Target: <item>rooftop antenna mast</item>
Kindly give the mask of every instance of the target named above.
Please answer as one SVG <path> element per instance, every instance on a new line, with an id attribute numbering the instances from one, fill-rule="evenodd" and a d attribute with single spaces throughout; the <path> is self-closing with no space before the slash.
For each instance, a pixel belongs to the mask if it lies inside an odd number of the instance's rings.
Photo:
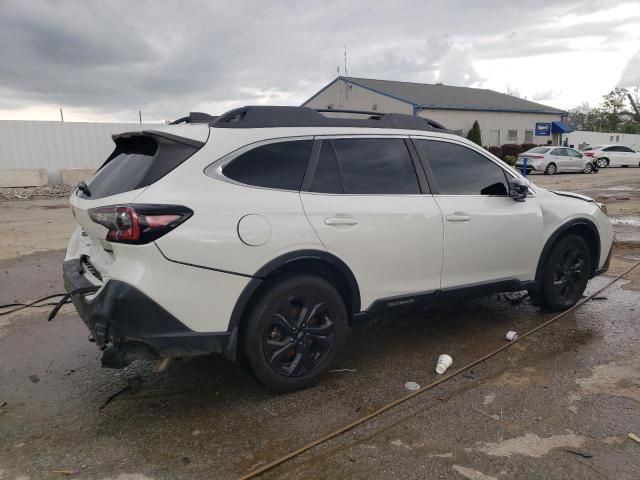
<path id="1" fill-rule="evenodd" d="M 349 78 L 348 77 L 347 58 L 347 47 L 345 43 L 344 48 L 344 65 L 345 77 Z M 348 86 L 345 81 L 345 100 L 348 101 L 348 94 L 349 86 Z"/>

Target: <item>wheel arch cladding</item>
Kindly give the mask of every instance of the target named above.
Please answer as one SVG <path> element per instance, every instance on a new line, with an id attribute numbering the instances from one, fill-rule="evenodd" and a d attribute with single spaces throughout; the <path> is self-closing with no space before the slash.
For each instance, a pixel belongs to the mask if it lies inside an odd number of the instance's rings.
<path id="1" fill-rule="evenodd" d="M 571 220 L 564 224 L 554 231 L 545 244 L 541 253 L 536 272 L 536 282 L 541 283 L 544 271 L 544 264 L 553 246 L 562 238 L 570 234 L 576 234 L 584 238 L 589 247 L 591 260 L 591 270 L 590 277 L 592 277 L 595 271 L 598 269 L 600 256 L 600 237 L 596 226 L 591 220 L 581 218 Z"/>
<path id="2" fill-rule="evenodd" d="M 361 301 L 359 288 L 355 276 L 349 267 L 337 257 L 326 252 L 311 250 L 290 252 L 272 260 L 262 267 L 254 274 L 254 278 L 247 284 L 237 301 L 231 317 L 228 329 L 230 331 L 239 327 L 246 311 L 265 288 L 266 281 L 285 273 L 301 273 L 319 276 L 335 286 L 343 299 L 350 319 L 361 310 Z"/>

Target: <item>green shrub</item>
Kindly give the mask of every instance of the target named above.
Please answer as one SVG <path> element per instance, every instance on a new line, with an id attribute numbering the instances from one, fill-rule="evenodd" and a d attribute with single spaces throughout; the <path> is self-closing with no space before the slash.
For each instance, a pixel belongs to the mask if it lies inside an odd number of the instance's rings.
<path id="1" fill-rule="evenodd" d="M 533 143 L 524 143 L 521 145 L 523 150 L 525 152 L 533 148 L 537 147 L 537 144 Z"/>
<path id="2" fill-rule="evenodd" d="M 516 157 L 512 155 L 505 155 L 503 159 L 504 162 L 513 167 L 517 164 L 516 163 L 517 157 Z"/>
<path id="3" fill-rule="evenodd" d="M 482 146 L 481 132 L 479 124 L 477 120 L 475 120 L 472 127 L 469 131 L 466 138 L 472 141 L 477 144 L 477 145 Z"/>

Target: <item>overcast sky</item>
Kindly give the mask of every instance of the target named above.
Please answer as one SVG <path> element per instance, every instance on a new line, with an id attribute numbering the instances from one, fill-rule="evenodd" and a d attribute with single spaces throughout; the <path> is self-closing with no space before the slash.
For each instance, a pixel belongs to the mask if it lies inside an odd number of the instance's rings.
<path id="1" fill-rule="evenodd" d="M 624 3 L 596 0 L 580 0 L 356 1 L 154 1 L 50 1 L 0 0 L 0 119 L 59 119 L 58 107 L 63 107 L 66 121 L 136 121 L 140 108 L 146 121 L 174 119 L 189 111 L 203 111 L 215 114 L 245 104 L 300 104 L 335 77 L 337 65 L 344 74 L 344 44 L 348 52 L 348 73 L 352 76 L 489 88 L 500 91 L 515 89 L 531 100 L 566 109 L 586 101 L 594 105 L 615 86 L 634 87 L 640 85 L 640 2 Z"/>

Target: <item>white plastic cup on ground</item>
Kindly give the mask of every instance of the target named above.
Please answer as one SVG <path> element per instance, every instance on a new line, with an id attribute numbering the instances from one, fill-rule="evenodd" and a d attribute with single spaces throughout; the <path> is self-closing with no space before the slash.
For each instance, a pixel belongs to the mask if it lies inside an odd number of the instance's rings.
<path id="1" fill-rule="evenodd" d="M 518 337 L 518 333 L 515 331 L 508 331 L 505 337 L 508 341 L 513 341 L 517 339 Z"/>
<path id="2" fill-rule="evenodd" d="M 439 374 L 443 374 L 452 364 L 453 360 L 451 356 L 444 354 L 443 354 L 439 356 L 436 368 L 436 372 Z"/>

